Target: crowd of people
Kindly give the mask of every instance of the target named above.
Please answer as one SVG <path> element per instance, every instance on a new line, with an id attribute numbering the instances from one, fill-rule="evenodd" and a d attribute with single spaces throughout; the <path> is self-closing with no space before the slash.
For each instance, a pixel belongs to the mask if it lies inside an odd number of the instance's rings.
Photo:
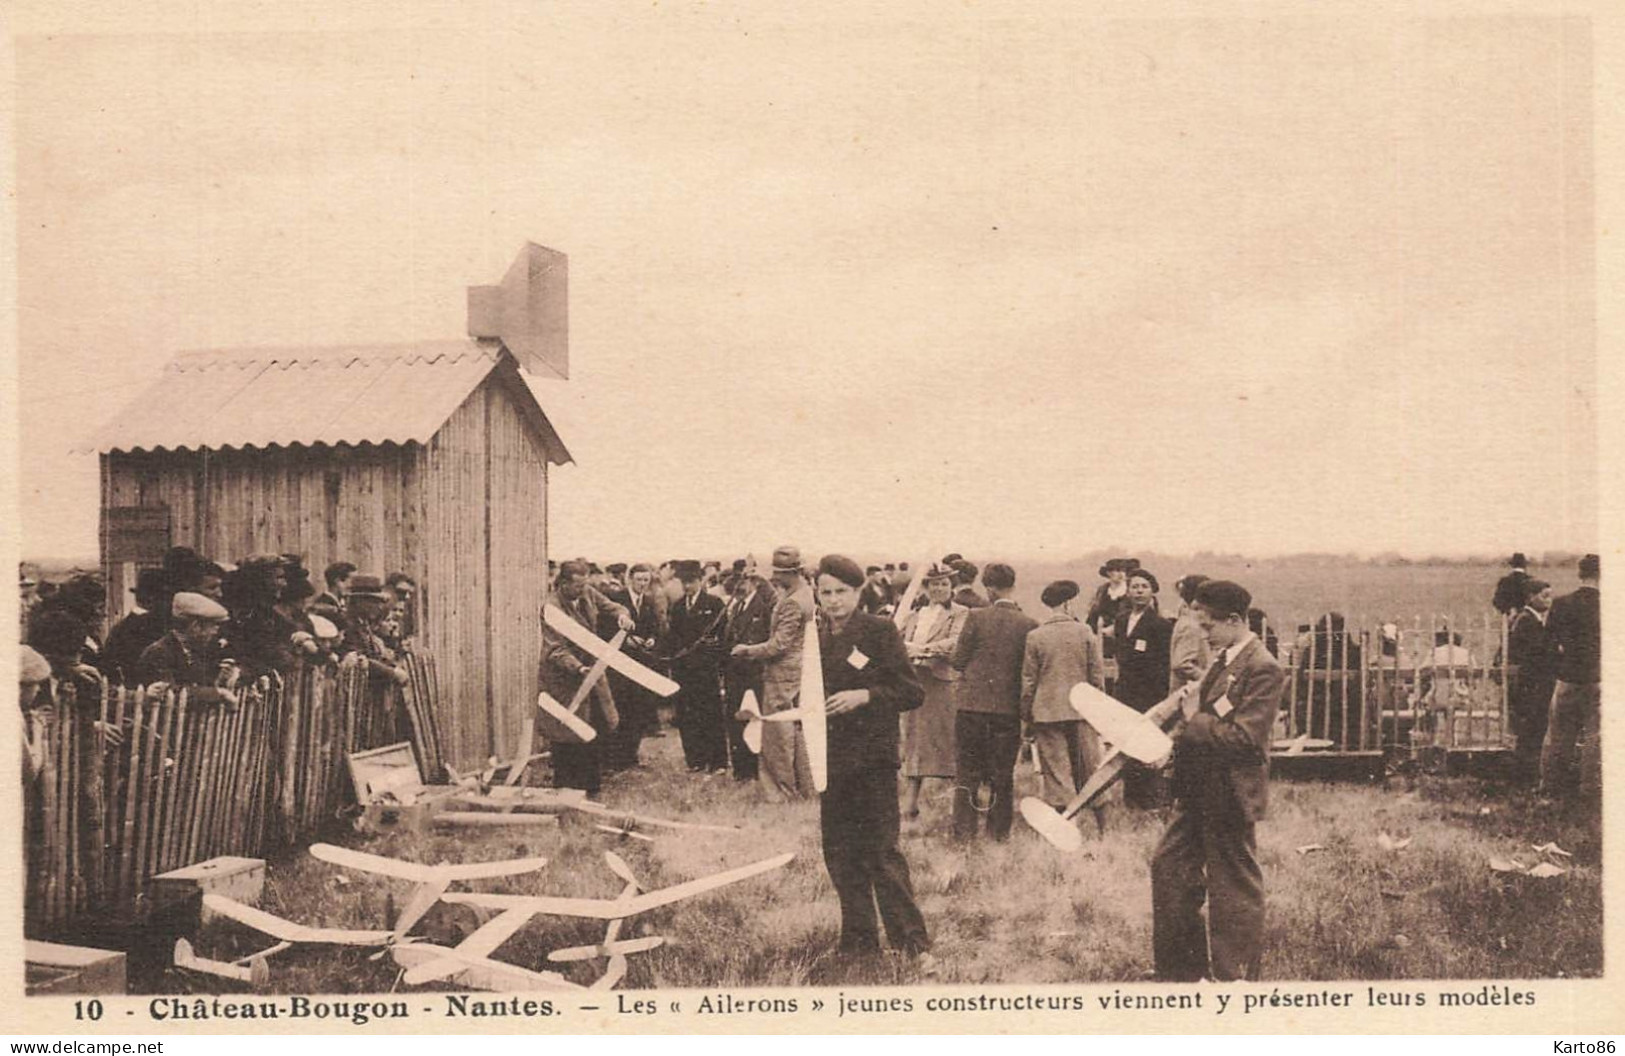
<path id="1" fill-rule="evenodd" d="M 1060 811 L 1105 759 L 1106 746 L 1068 701 L 1074 687 L 1087 682 L 1141 714 L 1187 686 L 1171 758 L 1158 765 L 1128 764 L 1119 797 L 1102 809 L 1166 810 L 1169 822 L 1152 864 L 1156 972 L 1165 981 L 1257 978 L 1262 952 L 1264 891 L 1253 832 L 1268 800 L 1268 760 L 1287 686 L 1275 636 L 1244 586 L 1194 573 L 1175 580 L 1173 612 L 1163 613 L 1159 578 L 1132 557 L 1107 560 L 1092 591 L 1063 578 L 1041 589 L 1042 614 L 1026 614 L 1014 599 L 1017 571 L 1002 561 L 979 567 L 955 552 L 925 567 L 860 564 L 835 554 L 809 565 L 795 546 L 780 546 L 764 568 L 752 559 L 597 565 L 582 558 L 550 565 L 548 605 L 679 685 L 668 715 L 651 689 L 613 669 L 582 692 L 598 658 L 544 620 L 539 687 L 558 701 L 576 701 L 597 737 L 551 744 L 554 784 L 597 794 L 606 771 L 639 767 L 644 740 L 674 725 L 688 770 L 756 783 L 776 801 L 815 794 L 805 743 L 797 723 L 765 722 L 758 752 L 744 745 L 747 692 L 766 716 L 798 707 L 806 628 L 816 620 L 828 726 L 827 783 L 820 800 L 825 861 L 841 905 L 843 951 L 878 949 L 882 927 L 892 945 L 929 963 L 930 938 L 898 843 L 905 825 L 919 826 L 928 781 L 949 791 L 952 836 L 961 843 L 1008 839 L 1013 828 L 1015 767 L 1024 745 L 1031 745 L 1042 800 Z M 230 699 L 242 680 L 357 653 L 382 677 L 405 680 L 399 657 L 411 642 L 421 606 L 411 577 L 369 575 L 342 561 L 325 568 L 320 592 L 297 555 L 256 555 L 229 567 L 177 547 L 136 579 L 133 606 L 101 641 L 106 586 L 97 576 L 76 576 L 50 590 L 22 576 L 24 708 L 47 683 L 80 677 L 153 687 L 188 685 L 197 699 Z M 1600 705 L 1597 555 L 1580 560 L 1581 588 L 1559 599 L 1518 554 L 1494 599 L 1508 622 L 1511 708 L 1519 766 L 1551 798 L 1596 792 Z M 1360 669 L 1360 657 L 1339 614 L 1329 613 L 1299 635 L 1307 652 L 1287 729 L 1307 728 L 1311 712 L 1335 727 L 1362 722 L 1360 695 L 1336 694 L 1311 668 Z M 1435 647 L 1454 665 L 1461 640 L 1447 631 Z"/>
<path id="2" fill-rule="evenodd" d="M 894 947 L 927 960 L 930 942 L 898 844 L 905 821 L 918 825 L 926 782 L 942 782 L 951 793 L 951 833 L 961 842 L 1008 839 L 1013 823 L 1015 765 L 1023 742 L 1033 745 L 1044 800 L 1059 811 L 1105 757 L 1105 746 L 1067 701 L 1079 682 L 1106 688 L 1107 660 L 1116 661 L 1112 691 L 1120 702 L 1143 713 L 1180 686 L 1199 682 L 1176 759 L 1180 782 L 1171 788 L 1161 767 L 1132 765 L 1125 802 L 1131 807 L 1173 806 L 1174 821 L 1159 853 L 1154 895 L 1174 930 L 1157 940 L 1158 971 L 1167 978 L 1256 977 L 1261 946 L 1262 892 L 1251 827 L 1264 808 L 1264 770 L 1282 688 L 1281 668 L 1252 627 L 1262 619 L 1246 590 L 1233 583 L 1190 574 L 1175 584 L 1181 601 L 1172 619 L 1160 612 L 1156 575 L 1128 557 L 1108 561 L 1092 594 L 1068 579 L 1042 589 L 1043 620 L 1026 615 L 1014 599 L 1017 571 L 1001 561 L 980 568 L 954 553 L 925 568 L 858 564 L 838 555 L 805 565 L 797 547 L 783 546 L 764 569 L 743 558 L 730 567 L 694 560 L 600 567 L 582 558 L 556 566 L 551 603 L 604 639 L 620 636 L 631 655 L 679 683 L 671 713 L 689 770 L 757 782 L 776 800 L 812 795 L 804 744 L 795 723 L 764 723 L 760 755 L 743 747 L 741 699 L 750 690 L 766 715 L 797 707 L 805 626 L 816 619 L 827 702 L 828 784 L 820 799 L 825 860 L 842 908 L 842 949 L 875 950 L 882 927 Z M 592 742 L 554 747 L 554 782 L 596 793 L 605 769 L 638 765 L 640 742 L 660 727 L 658 699 L 632 680 L 614 676 L 594 689 L 584 716 L 599 733 Z M 573 699 L 595 657 L 547 627 L 540 683 L 557 700 Z M 1211 905 L 1213 947 L 1193 945 L 1204 900 Z M 1186 808 L 1203 797 L 1221 809 Z"/>
<path id="3" fill-rule="evenodd" d="M 106 582 L 97 574 L 76 574 L 59 584 L 41 583 L 21 568 L 19 579 L 22 641 L 29 669 L 42 674 L 39 686 L 84 681 L 159 690 L 187 686 L 195 702 L 234 701 L 244 684 L 275 672 L 287 673 L 297 664 L 331 664 L 354 652 L 364 659 L 378 676 L 404 682 L 408 677 L 399 657 L 414 635 L 418 609 L 416 583 L 402 572 L 384 578 L 359 572 L 352 562 L 335 562 L 324 569 L 320 591 L 298 554 L 254 555 L 229 566 L 182 547 L 168 549 L 160 566 L 139 570 L 126 613 L 101 637 L 106 615 Z M 30 694 L 42 707 L 57 694 Z"/>

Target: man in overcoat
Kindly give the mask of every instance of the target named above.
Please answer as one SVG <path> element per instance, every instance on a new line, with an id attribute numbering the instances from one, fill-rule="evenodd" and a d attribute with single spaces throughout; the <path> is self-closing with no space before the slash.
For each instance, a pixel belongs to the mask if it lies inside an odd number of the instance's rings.
<path id="1" fill-rule="evenodd" d="M 760 708 L 764 715 L 795 708 L 799 691 L 806 622 L 816 615 L 813 591 L 804 578 L 800 550 L 793 546 L 780 546 L 774 551 L 771 561 L 771 582 L 777 593 L 768 638 L 758 643 L 738 643 L 731 648 L 730 657 L 761 664 Z M 812 779 L 798 723 L 776 722 L 763 724 L 758 775 L 772 797 L 788 799 L 805 798 L 813 793 Z"/>

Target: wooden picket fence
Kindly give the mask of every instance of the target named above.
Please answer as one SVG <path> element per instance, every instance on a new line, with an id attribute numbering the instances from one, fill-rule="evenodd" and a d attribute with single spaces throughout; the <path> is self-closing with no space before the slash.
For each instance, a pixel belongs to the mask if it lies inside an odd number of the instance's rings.
<path id="1" fill-rule="evenodd" d="M 355 659 L 334 668 L 298 666 L 283 676 L 271 675 L 244 689 L 238 707 L 196 703 L 185 690 L 156 695 L 103 683 L 90 701 L 66 684 L 52 712 L 29 717 L 44 760 L 37 777 L 25 786 L 26 922 L 31 934 L 45 934 L 85 913 L 140 914 L 151 876 L 220 855 L 262 856 L 312 837 L 354 800 L 343 765 L 346 753 L 410 740 L 427 775 L 438 775 L 440 763 L 433 657 L 418 652 L 404 658 L 411 677 L 405 687 L 374 677 Z"/>
<path id="2" fill-rule="evenodd" d="M 1506 665 L 1507 628 L 1498 615 L 1486 614 L 1460 621 L 1443 616 L 1415 617 L 1407 624 L 1381 620 L 1361 626 L 1346 624 L 1341 633 L 1300 633 L 1281 642 L 1282 660 L 1289 672 L 1288 691 L 1276 732 L 1278 738 L 1307 737 L 1332 741 L 1335 752 L 1389 752 L 1425 749 L 1456 751 L 1498 751 L 1510 746 L 1509 690 L 1517 668 Z"/>

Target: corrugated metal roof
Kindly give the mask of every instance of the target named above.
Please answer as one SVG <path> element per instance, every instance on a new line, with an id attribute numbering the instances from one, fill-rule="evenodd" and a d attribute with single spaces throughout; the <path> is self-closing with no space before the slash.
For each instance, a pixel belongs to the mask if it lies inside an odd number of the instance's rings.
<path id="1" fill-rule="evenodd" d="M 387 346 L 284 349 L 274 348 L 192 352 L 180 355 L 99 434 L 92 445 L 97 452 L 380 443 L 427 443 L 471 392 L 509 356 L 499 344 L 462 340 Z M 571 459 L 539 405 L 532 409 L 541 426 L 550 461 L 561 464 Z M 518 400 L 534 399 L 533 393 L 510 390 Z"/>

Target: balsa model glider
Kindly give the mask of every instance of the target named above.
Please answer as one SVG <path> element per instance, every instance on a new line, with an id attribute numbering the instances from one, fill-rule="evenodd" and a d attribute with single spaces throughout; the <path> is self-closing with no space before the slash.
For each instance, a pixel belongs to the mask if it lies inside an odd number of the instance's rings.
<path id="1" fill-rule="evenodd" d="M 393 940 L 392 932 L 385 930 L 359 930 L 311 927 L 293 922 L 221 895 L 206 893 L 203 897 L 203 905 L 211 911 L 288 944 L 316 944 L 378 947 L 390 944 Z"/>
<path id="2" fill-rule="evenodd" d="M 452 904 L 463 904 L 502 912 L 514 909 L 524 909 L 534 913 L 610 921 L 632 917 L 781 868 L 794 858 L 794 853 L 787 853 L 726 871 L 689 881 L 670 887 L 625 898 L 608 899 L 473 893 L 452 893 L 443 896 L 443 901 Z"/>
<path id="3" fill-rule="evenodd" d="M 556 606 L 549 605 L 544 608 L 544 619 L 547 625 L 569 641 L 589 654 L 598 662 L 662 697 L 670 697 L 680 689 L 678 683 L 646 667 L 619 650 L 619 642 L 624 636 L 619 634 L 614 645 L 598 637 Z M 594 669 L 600 676 L 603 672 L 596 663 Z M 583 683 L 590 690 L 590 684 L 585 678 Z M 579 691 L 577 695 L 584 698 L 584 694 Z"/>
<path id="4" fill-rule="evenodd" d="M 391 952 L 397 964 L 405 969 L 403 982 L 418 985 L 453 977 L 462 985 L 489 990 L 583 990 L 555 972 L 535 972 L 510 963 L 492 960 L 489 956 L 535 916 L 534 912 L 521 908 L 505 911 L 485 922 L 454 948 L 422 943 L 394 947 Z"/>
<path id="5" fill-rule="evenodd" d="M 759 703 L 753 691 L 746 690 L 740 709 L 747 716 L 743 739 L 753 753 L 760 753 L 764 722 L 800 722 L 815 789 L 820 792 L 827 790 L 827 728 L 826 705 L 817 622 L 814 618 L 807 622 L 802 656 L 801 679 L 798 704 L 793 708 L 765 715 L 761 713 Z"/>
<path id="6" fill-rule="evenodd" d="M 618 938 L 625 918 L 619 917 L 609 921 L 603 943 L 591 946 L 573 947 L 554 951 L 548 955 L 548 960 L 555 963 L 566 963 L 603 958 L 609 959 L 604 974 L 592 984 L 592 989 L 610 990 L 625 976 L 628 955 L 655 949 L 666 941 L 657 936 L 625 940 Z M 605 852 L 606 864 L 627 884 L 617 902 L 627 901 L 644 889 L 625 862 L 612 852 Z"/>
<path id="7" fill-rule="evenodd" d="M 457 864 L 423 865 L 325 844 L 315 844 L 310 847 L 311 855 L 321 861 L 374 874 L 412 881 L 416 886 L 410 899 L 397 918 L 390 938 L 398 944 L 444 894 L 452 882 L 507 877 L 536 871 L 546 866 L 547 858 L 534 858 Z"/>
<path id="8" fill-rule="evenodd" d="M 1059 813 L 1038 797 L 1025 797 L 1020 804 L 1021 816 L 1048 841 L 1063 851 L 1076 851 L 1082 847 L 1082 836 L 1073 821 L 1084 809 L 1096 806 L 1107 790 L 1120 778 L 1130 759 L 1148 765 L 1160 765 L 1172 750 L 1172 742 L 1165 730 L 1181 718 L 1186 699 L 1197 690 L 1197 683 L 1189 683 L 1141 715 L 1112 699 L 1088 683 L 1078 683 L 1068 697 L 1075 710 L 1098 731 L 1111 750 L 1070 803 Z"/>
<path id="9" fill-rule="evenodd" d="M 270 980 L 270 972 L 267 958 L 273 953 L 289 948 L 292 943 L 280 942 L 267 949 L 230 962 L 225 962 L 204 957 L 196 954 L 190 942 L 184 938 L 178 938 L 173 953 L 173 964 L 178 968 L 256 985 L 263 985 Z"/>

